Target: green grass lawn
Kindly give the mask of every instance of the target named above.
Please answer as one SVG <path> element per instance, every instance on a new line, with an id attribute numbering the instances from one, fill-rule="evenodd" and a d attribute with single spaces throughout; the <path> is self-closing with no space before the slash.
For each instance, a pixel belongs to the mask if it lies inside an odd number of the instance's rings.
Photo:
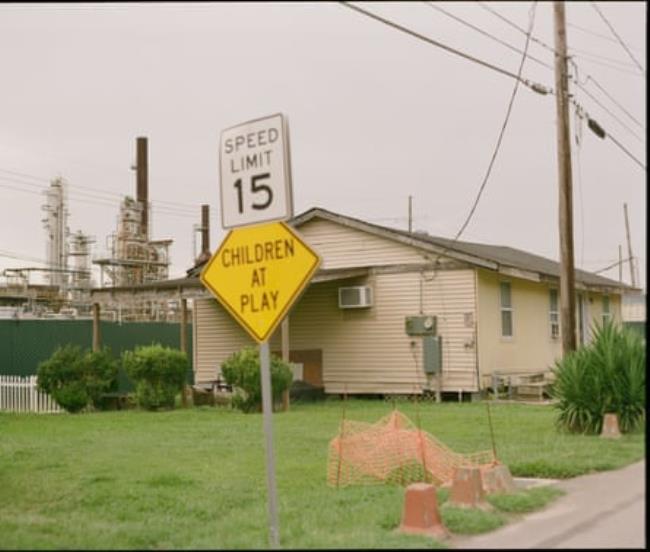
<path id="1" fill-rule="evenodd" d="M 261 414 L 241 414 L 225 408 L 203 407 L 165 412 L 124 411 L 73 415 L 0 415 L 0 548 L 267 548 L 266 485 Z M 289 412 L 274 415 L 274 421 L 281 542 L 284 548 L 394 548 L 442 546 L 431 539 L 398 534 L 404 489 L 394 486 L 352 487 L 335 490 L 326 485 L 327 443 L 337 433 L 342 403 L 336 399 L 314 404 L 293 404 Z M 498 455 L 515 476 L 565 477 L 623 466 L 645 456 L 643 431 L 615 440 L 557 434 L 552 423 L 556 414 L 551 407 L 504 404 L 491 406 Z M 491 448 L 485 403 L 426 403 L 419 407 L 422 426 L 459 453 Z M 557 496 L 553 491 L 536 489 L 514 497 L 491 498 L 495 512 L 461 512 L 445 503 L 446 493 L 439 493 L 444 523 L 453 531 L 469 533 L 489 530 L 507 521 L 509 514 L 538 508 Z M 392 404 L 378 400 L 347 400 L 347 418 L 374 422 L 392 409 Z M 399 409 L 415 421 L 415 404 L 399 401 Z"/>

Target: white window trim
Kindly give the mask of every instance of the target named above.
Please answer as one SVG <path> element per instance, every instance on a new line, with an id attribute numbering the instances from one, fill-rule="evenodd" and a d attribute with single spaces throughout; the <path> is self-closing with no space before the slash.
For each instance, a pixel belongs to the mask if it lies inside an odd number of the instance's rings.
<path id="1" fill-rule="evenodd" d="M 604 294 L 601 298 L 601 305 L 602 309 L 601 320 L 603 326 L 607 318 L 610 323 L 613 319 L 613 315 L 612 311 L 611 298 L 609 294 Z M 608 309 L 605 313 L 605 300 L 607 297 L 607 305 Z"/>
<path id="2" fill-rule="evenodd" d="M 513 293 L 513 287 L 511 282 L 506 280 L 501 280 L 499 283 L 498 303 L 499 307 L 499 333 L 501 341 L 509 342 L 513 341 L 515 336 L 514 308 Z M 501 284 L 508 284 L 510 292 L 510 307 L 503 307 L 502 303 L 501 288 Z M 505 311 L 510 311 L 511 327 L 511 335 L 503 335 L 503 317 L 502 313 Z"/>

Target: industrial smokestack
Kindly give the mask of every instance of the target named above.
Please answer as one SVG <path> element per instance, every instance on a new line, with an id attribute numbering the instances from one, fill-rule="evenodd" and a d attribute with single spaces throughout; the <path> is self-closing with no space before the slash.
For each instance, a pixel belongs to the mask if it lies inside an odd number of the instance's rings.
<path id="1" fill-rule="evenodd" d="M 146 137 L 137 137 L 136 168 L 136 200 L 142 207 L 142 232 L 146 240 L 149 239 L 148 216 L 148 149 Z"/>
<path id="2" fill-rule="evenodd" d="M 197 264 L 203 263 L 210 259 L 211 253 L 210 249 L 209 236 L 210 227 L 209 222 L 209 204 L 201 204 L 201 224 L 200 228 L 201 232 L 201 252 L 196 260 Z"/>

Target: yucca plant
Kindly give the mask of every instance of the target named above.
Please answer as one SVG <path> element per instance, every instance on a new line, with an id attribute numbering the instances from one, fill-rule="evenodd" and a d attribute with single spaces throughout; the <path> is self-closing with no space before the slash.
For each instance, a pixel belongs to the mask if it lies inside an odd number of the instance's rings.
<path id="1" fill-rule="evenodd" d="M 557 401 L 556 406 L 560 412 L 556 422 L 559 428 L 574 432 L 595 434 L 601 431 L 605 413 L 617 413 L 619 420 L 619 426 L 622 432 L 630 432 L 637 428 L 645 416 L 645 344 L 639 336 L 611 322 L 593 327 L 594 338 L 592 343 L 579 349 L 556 362 L 554 368 L 555 380 L 551 393 Z"/>

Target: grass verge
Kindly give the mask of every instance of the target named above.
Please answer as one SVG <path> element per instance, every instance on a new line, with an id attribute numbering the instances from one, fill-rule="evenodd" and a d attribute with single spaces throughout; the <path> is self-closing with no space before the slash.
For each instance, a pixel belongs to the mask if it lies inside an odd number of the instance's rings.
<path id="1" fill-rule="evenodd" d="M 165 412 L 124 411 L 73 415 L 0 415 L 0 547 L 7 549 L 190 548 L 267 548 L 266 488 L 262 420 L 259 414 L 246 415 L 223 408 L 206 407 Z M 274 435 L 281 541 L 283 548 L 415 548 L 444 546 L 427 538 L 397 534 L 394 530 L 400 520 L 404 489 L 394 486 L 331 488 L 326 485 L 327 447 L 341 420 L 341 402 L 329 399 L 323 403 L 293 404 L 290 412 L 274 415 Z M 553 425 L 555 413 L 548 407 L 503 404 L 491 407 L 498 455 L 514 475 L 560 477 L 623 466 L 645 455 L 643 431 L 615 440 L 557 434 Z M 423 428 L 458 452 L 472 452 L 491 448 L 484 404 L 414 404 L 404 402 L 398 408 L 415 421 L 418 407 Z M 374 422 L 392 409 L 391 404 L 376 400 L 347 400 L 347 418 Z M 479 514 L 454 512 L 442 503 L 443 518 L 455 532 L 484 530 L 491 522 Z M 496 502 L 497 514 L 524 507 L 513 498 L 510 505 Z M 529 495 L 522 503 L 535 502 Z"/>

